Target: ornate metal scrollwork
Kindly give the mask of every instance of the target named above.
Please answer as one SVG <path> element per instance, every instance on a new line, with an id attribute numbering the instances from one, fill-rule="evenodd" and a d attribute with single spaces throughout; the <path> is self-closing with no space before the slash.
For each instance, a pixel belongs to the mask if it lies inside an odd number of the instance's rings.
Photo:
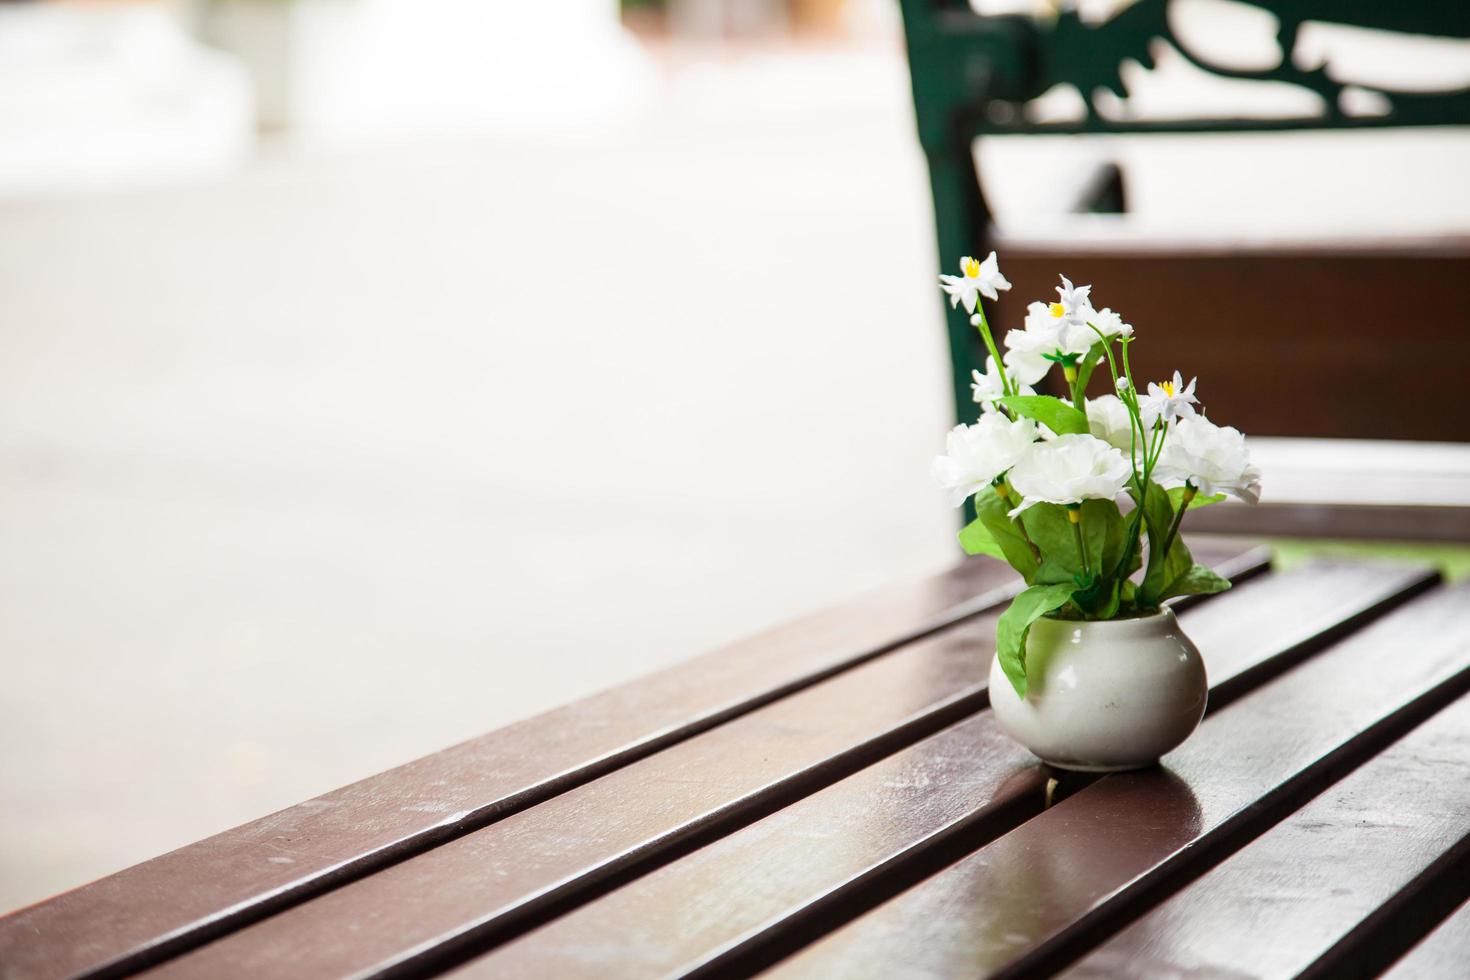
<path id="1" fill-rule="evenodd" d="M 1074 122 L 1030 122 L 1022 112 L 994 115 L 982 128 L 994 132 L 1092 132 L 1331 128 L 1470 124 L 1470 87 L 1439 91 L 1397 91 L 1334 77 L 1330 65 L 1300 69 L 1291 58 L 1300 29 L 1311 21 L 1409 34 L 1456 38 L 1470 38 L 1470 3 L 1459 0 L 1237 0 L 1272 13 L 1280 23 L 1277 38 L 1282 54 L 1279 65 L 1265 70 L 1242 70 L 1219 64 L 1200 54 L 1176 34 L 1169 21 L 1170 0 L 1140 0 L 1101 23 L 1087 23 L 1073 10 L 1063 10 L 1049 28 L 1038 24 L 1035 85 L 1044 89 L 1059 84 L 1075 86 L 1087 108 L 1085 118 Z M 1156 66 L 1151 47 L 1162 40 L 1198 69 L 1222 78 L 1291 84 L 1320 96 L 1325 110 L 1316 117 L 1128 120 L 1110 119 L 1098 111 L 1096 93 L 1107 90 L 1122 99 L 1129 97 L 1121 66 L 1130 59 L 1148 70 Z M 1341 95 L 1349 87 L 1365 89 L 1385 99 L 1388 111 L 1371 115 L 1349 115 L 1343 111 Z"/>

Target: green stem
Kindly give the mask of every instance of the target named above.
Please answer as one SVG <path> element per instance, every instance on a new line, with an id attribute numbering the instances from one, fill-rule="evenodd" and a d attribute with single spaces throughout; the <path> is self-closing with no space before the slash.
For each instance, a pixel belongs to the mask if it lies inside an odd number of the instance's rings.
<path id="1" fill-rule="evenodd" d="M 977 296 L 975 310 L 980 320 L 979 329 L 988 352 L 1001 376 L 1003 392 L 1008 396 L 1015 394 L 989 327 L 983 308 L 983 304 Z"/>
<path id="2" fill-rule="evenodd" d="M 1146 461 L 1147 468 L 1146 472 L 1151 473 L 1161 455 L 1167 435 L 1168 423 L 1161 417 L 1156 421 L 1154 436 L 1149 448 L 1149 454 Z"/>
<path id="3" fill-rule="evenodd" d="M 1081 518 L 1080 507 L 1076 505 L 1068 505 L 1067 513 L 1072 529 L 1082 567 L 1083 575 L 1086 576 L 1090 574 L 1090 568 L 1081 526 Z"/>
<path id="4" fill-rule="evenodd" d="M 1125 372 L 1124 376 L 1129 382 L 1128 390 L 1118 395 L 1130 414 L 1130 460 L 1135 470 L 1134 483 L 1138 487 L 1137 468 L 1137 458 L 1138 442 L 1145 441 L 1142 423 L 1136 399 L 1136 395 L 1127 361 L 1127 346 L 1130 338 L 1122 338 L 1120 342 L 1123 348 Z M 1104 350 L 1109 366 L 1115 394 L 1118 393 L 1118 381 L 1120 377 L 1110 341 L 1095 325 L 1088 323 L 1090 327 L 1104 343 Z"/>
<path id="5" fill-rule="evenodd" d="M 1106 336 L 1094 325 L 1089 323 L 1088 325 L 1100 339 L 1104 344 L 1104 351 L 1108 361 L 1113 382 L 1113 388 L 1116 393 L 1118 374 L 1115 360 L 1111 348 L 1111 344 Z"/>
<path id="6" fill-rule="evenodd" d="M 1077 366 L 1069 366 L 1063 365 L 1064 378 L 1070 387 L 1074 407 L 1085 414 L 1085 408 L 1084 393 L 1078 389 L 1079 374 Z"/>
<path id="7" fill-rule="evenodd" d="M 1119 342 L 1122 348 L 1124 363 L 1124 376 L 1128 381 L 1128 389 L 1118 395 L 1130 414 L 1130 460 L 1133 469 L 1132 480 L 1138 495 L 1138 512 L 1130 525 L 1129 541 L 1120 563 L 1120 569 L 1125 567 L 1131 555 L 1140 548 L 1144 529 L 1142 517 L 1146 512 L 1145 507 L 1147 492 L 1146 476 L 1141 479 L 1138 470 L 1138 451 L 1140 442 L 1145 441 L 1142 422 L 1127 357 L 1128 347 L 1131 338 L 1123 337 Z M 1119 374 L 1111 343 L 1095 325 L 1088 324 L 1104 343 L 1104 350 L 1109 366 L 1114 392 L 1118 393 Z"/>
<path id="8" fill-rule="evenodd" d="M 1124 376 L 1128 382 L 1126 397 L 1123 399 L 1129 408 L 1131 421 L 1137 426 L 1138 441 L 1146 444 L 1148 440 L 1142 423 L 1141 414 L 1137 399 L 1137 388 L 1132 376 L 1129 355 L 1129 345 L 1132 338 L 1123 338 L 1121 341 Z"/>

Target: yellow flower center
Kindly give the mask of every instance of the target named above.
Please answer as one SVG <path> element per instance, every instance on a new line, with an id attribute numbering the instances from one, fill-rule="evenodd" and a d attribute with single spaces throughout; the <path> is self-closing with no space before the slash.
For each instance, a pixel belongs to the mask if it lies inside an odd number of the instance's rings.
<path id="1" fill-rule="evenodd" d="M 963 274 L 968 278 L 978 278 L 980 275 L 980 263 L 972 257 L 967 256 L 962 258 L 960 264 Z"/>
<path id="2" fill-rule="evenodd" d="M 1172 398 L 1176 396 L 1176 390 L 1173 381 L 1169 380 L 1166 380 L 1159 383 L 1159 387 L 1165 393 L 1167 397 Z"/>
<path id="3" fill-rule="evenodd" d="M 1050 304 L 1049 308 L 1051 315 L 1055 318 L 1062 318 L 1065 314 L 1065 308 L 1061 302 L 1055 302 Z"/>

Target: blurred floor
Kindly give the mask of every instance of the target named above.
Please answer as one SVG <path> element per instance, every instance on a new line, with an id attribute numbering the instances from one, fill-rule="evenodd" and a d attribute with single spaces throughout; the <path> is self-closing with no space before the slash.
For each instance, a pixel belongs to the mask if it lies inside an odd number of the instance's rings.
<path id="1" fill-rule="evenodd" d="M 0 910 L 9 909 L 772 623 L 950 560 L 952 516 L 926 482 L 927 463 L 948 421 L 926 186 L 912 134 L 902 63 L 895 49 L 858 67 L 834 54 L 829 93 L 805 104 L 780 99 L 780 73 L 757 72 L 776 98 L 770 112 L 735 112 L 741 71 L 693 72 L 658 118 L 628 136 L 569 146 L 448 145 L 334 157 L 280 149 L 238 177 L 186 187 L 0 206 L 0 748 Z"/>

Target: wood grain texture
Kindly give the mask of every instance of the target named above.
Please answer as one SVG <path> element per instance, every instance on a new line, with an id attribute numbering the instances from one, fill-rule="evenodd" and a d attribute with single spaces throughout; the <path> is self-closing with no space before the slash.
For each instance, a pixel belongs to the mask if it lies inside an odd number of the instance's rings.
<path id="1" fill-rule="evenodd" d="M 753 818 L 985 706 L 986 663 L 993 647 L 994 613 L 911 644 L 467 835 L 285 911 L 156 967 L 148 976 L 296 978 L 351 975 L 398 967 L 436 948 L 512 929 L 611 876 L 658 859 L 682 842 Z"/>
<path id="2" fill-rule="evenodd" d="M 1383 975 L 1386 980 L 1463 980 L 1470 965 L 1470 902 L 1466 902 L 1400 959 Z"/>
<path id="3" fill-rule="evenodd" d="M 787 977 L 934 977 L 991 975 L 1014 976 L 1058 969 L 1089 950 L 1126 923 L 1291 812 L 1470 686 L 1470 584 L 1433 590 L 1207 718 L 1197 733 L 1156 770 L 1106 776 L 993 843 L 782 962 L 771 972 Z"/>
<path id="4" fill-rule="evenodd" d="M 459 745 L 197 843 L 0 919 L 0 970 L 6 978 L 107 975 L 156 960 L 564 790 L 919 636 L 974 615 L 1010 596 L 1018 579 L 1008 567 L 984 558 L 969 561 L 944 574 L 877 593 L 857 603 L 807 617 L 631 683 Z M 1217 548 L 1213 553 L 1224 561 L 1231 553 Z M 1237 557 L 1250 546 L 1233 546 Z"/>
<path id="5" fill-rule="evenodd" d="M 487 942 L 518 932 L 622 876 L 634 874 L 778 808 L 985 706 L 985 684 L 996 613 L 985 613 L 959 626 L 914 642 L 533 807 L 227 936 L 156 968 L 158 977 L 181 975 L 305 977 L 385 970 L 452 954 L 458 947 Z"/>
<path id="6" fill-rule="evenodd" d="M 1373 977 L 1409 943 L 1391 926 L 1433 923 L 1433 902 L 1470 893 L 1470 698 L 1462 697 L 1275 827 L 1117 935 L 1064 973 L 1069 977 L 1246 975 L 1256 977 L 1294 976 L 1307 972 L 1334 977 Z"/>
<path id="7" fill-rule="evenodd" d="M 493 822 L 879 656 L 906 642 L 964 621 L 1008 599 L 1019 583 L 1010 568 L 986 559 L 973 559 L 937 576 L 885 590 L 724 647 L 664 671 L 494 732 L 184 848 L 0 919 L 0 974 L 7 978 L 119 975 L 150 965 Z M 1205 539 L 1191 541 L 1198 557 L 1232 576 L 1263 569 L 1269 555 L 1249 542 Z"/>
<path id="8" fill-rule="evenodd" d="M 1394 506 L 1315 503 L 1274 503 L 1267 501 L 1255 506 L 1221 506 L 1194 510 L 1187 514 L 1184 525 L 1187 530 L 1215 533 L 1251 535 L 1395 541 L 1470 542 L 1470 500 L 1463 507 L 1407 505 Z M 1408 484 L 1404 489 L 1405 499 L 1413 499 L 1413 486 Z"/>
<path id="9" fill-rule="evenodd" d="M 756 950 L 783 942 L 855 904 L 870 903 L 912 876 L 910 866 L 960 856 L 1042 810 L 1050 771 L 1000 733 L 986 711 L 527 934 L 453 972 L 455 978 L 526 977 L 631 977 L 684 974 L 700 970 L 738 973 Z M 1181 615 L 1181 623 L 1203 652 L 1213 684 L 1234 687 L 1241 678 L 1269 676 L 1260 667 L 1275 658 L 1298 659 L 1300 648 L 1325 629 L 1414 589 L 1425 580 L 1419 571 L 1386 567 L 1337 565 L 1255 580 Z"/>

